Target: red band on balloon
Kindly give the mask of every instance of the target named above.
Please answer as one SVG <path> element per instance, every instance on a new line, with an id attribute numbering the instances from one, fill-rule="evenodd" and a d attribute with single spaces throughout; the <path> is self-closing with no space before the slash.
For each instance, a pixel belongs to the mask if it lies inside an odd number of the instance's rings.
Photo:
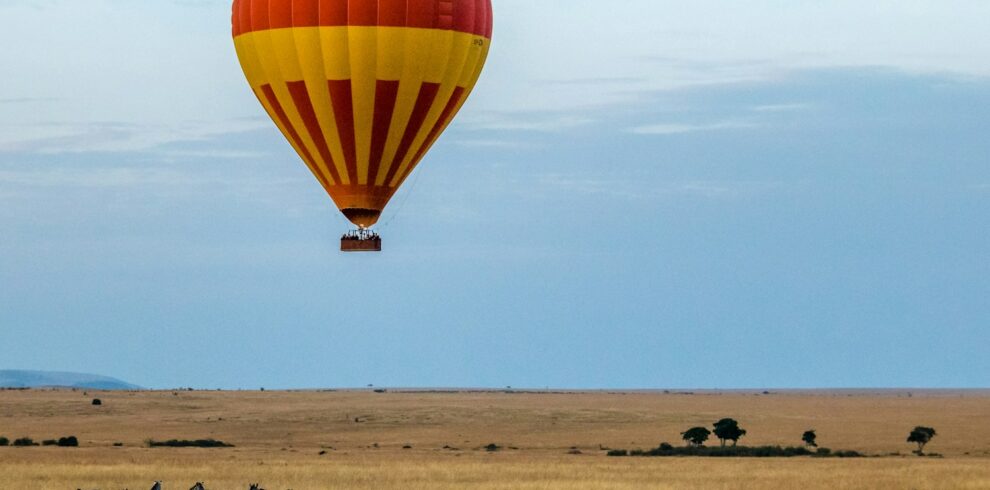
<path id="1" fill-rule="evenodd" d="M 492 38 L 492 15 L 491 0 L 234 0 L 232 21 L 234 37 L 251 32 L 273 29 L 301 27 L 369 26 L 423 28 L 455 31 Z"/>

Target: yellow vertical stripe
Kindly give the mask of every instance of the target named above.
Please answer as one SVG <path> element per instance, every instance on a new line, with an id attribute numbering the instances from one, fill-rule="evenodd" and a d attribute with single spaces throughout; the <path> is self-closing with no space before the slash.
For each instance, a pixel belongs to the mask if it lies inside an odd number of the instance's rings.
<path id="1" fill-rule="evenodd" d="M 347 27 L 349 35 L 349 45 L 355 133 L 358 180 L 358 184 L 367 184 L 369 168 L 377 73 L 376 69 L 377 61 L 377 28 L 355 27 Z"/>
<path id="2" fill-rule="evenodd" d="M 351 78 L 349 39 L 349 27 L 326 27 L 324 28 L 299 28 L 303 29 L 316 29 L 319 33 L 321 44 L 321 50 L 324 60 L 324 67 L 327 80 L 346 80 Z"/>
<path id="3" fill-rule="evenodd" d="M 324 57 L 319 29 L 291 29 L 294 35 L 298 58 L 308 93 L 321 129 L 322 134 L 329 148 L 334 166 L 343 184 L 350 184 L 343 151 L 339 141 L 340 137 L 325 77 Z"/>

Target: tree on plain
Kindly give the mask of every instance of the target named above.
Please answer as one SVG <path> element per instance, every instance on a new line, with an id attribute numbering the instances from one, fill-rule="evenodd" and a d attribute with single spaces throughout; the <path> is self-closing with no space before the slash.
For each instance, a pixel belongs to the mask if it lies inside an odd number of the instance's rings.
<path id="1" fill-rule="evenodd" d="M 806 446 L 811 447 L 818 447 L 816 440 L 817 439 L 816 430 L 807 430 L 802 436 L 802 440 Z"/>
<path id="2" fill-rule="evenodd" d="M 911 443 L 915 443 L 919 446 L 915 454 L 922 455 L 925 447 L 937 434 L 934 428 L 929 427 L 917 426 L 912 430 L 907 439 L 907 442 Z"/>
<path id="3" fill-rule="evenodd" d="M 702 447 L 709 437 L 711 433 L 706 427 L 695 427 L 686 431 L 681 434 L 684 441 L 685 441 L 690 445 L 696 447 Z"/>
<path id="4" fill-rule="evenodd" d="M 747 431 L 741 428 L 736 420 L 729 418 L 724 418 L 714 424 L 714 433 L 720 440 L 722 448 L 726 445 L 726 441 L 732 440 L 734 446 L 736 446 L 740 438 L 746 435 Z"/>

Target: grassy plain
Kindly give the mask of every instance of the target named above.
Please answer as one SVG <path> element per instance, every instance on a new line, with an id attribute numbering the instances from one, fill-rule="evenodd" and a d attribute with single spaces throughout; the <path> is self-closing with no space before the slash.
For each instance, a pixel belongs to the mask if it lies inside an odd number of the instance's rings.
<path id="1" fill-rule="evenodd" d="M 37 441 L 75 434 L 80 439 L 81 448 L 0 448 L 0 489 L 145 489 L 154 480 L 165 480 L 167 489 L 185 489 L 202 479 L 210 489 L 246 489 L 249 482 L 262 482 L 267 489 L 463 489 L 804 488 L 854 489 L 867 488 L 990 488 L 990 391 L 878 391 L 794 392 L 601 393 L 395 392 L 99 392 L 32 390 L 0 392 L 0 435 L 10 438 L 31 437 Z M 742 442 L 748 445 L 798 445 L 803 430 L 817 429 L 820 444 L 834 449 L 850 449 L 881 457 L 858 459 L 759 459 L 607 458 L 601 448 L 652 448 L 664 441 L 679 443 L 681 432 L 694 425 L 709 425 L 721 417 L 736 417 L 749 432 Z M 904 438 L 914 425 L 934 426 L 940 433 L 927 450 L 945 455 L 940 459 L 914 457 Z M 236 445 L 226 449 L 190 449 L 146 448 L 145 439 L 215 439 Z M 490 453 L 481 448 L 493 442 L 504 449 Z M 90 405 L 95 396 L 104 402 L 102 406 Z"/>

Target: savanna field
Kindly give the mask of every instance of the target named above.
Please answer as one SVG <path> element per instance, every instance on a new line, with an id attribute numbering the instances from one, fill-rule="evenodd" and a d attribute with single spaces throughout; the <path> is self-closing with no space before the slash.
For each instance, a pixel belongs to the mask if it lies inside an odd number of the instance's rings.
<path id="1" fill-rule="evenodd" d="M 470 489 L 815 488 L 842 489 L 906 488 L 990 489 L 990 391 L 902 391 L 623 393 L 386 392 L 206 392 L 200 391 L 104 392 L 30 390 L 0 392 L 0 437 L 45 440 L 76 435 L 81 447 L 0 447 L 0 489 L 147 489 L 154 480 L 164 480 L 164 489 L 185 489 L 202 480 L 208 489 L 245 489 L 257 481 L 266 489 Z M 682 445 L 680 433 L 693 426 L 707 426 L 724 417 L 736 418 L 748 432 L 739 444 L 800 446 L 803 431 L 815 428 L 820 447 L 858 451 L 870 457 L 848 459 L 811 457 L 762 459 L 607 457 L 607 449 L 651 449 L 663 442 Z M 939 433 L 925 450 L 942 457 L 916 457 L 906 435 L 917 425 L 933 426 Z M 146 441 L 215 439 L 235 446 L 228 448 L 149 448 Z"/>

